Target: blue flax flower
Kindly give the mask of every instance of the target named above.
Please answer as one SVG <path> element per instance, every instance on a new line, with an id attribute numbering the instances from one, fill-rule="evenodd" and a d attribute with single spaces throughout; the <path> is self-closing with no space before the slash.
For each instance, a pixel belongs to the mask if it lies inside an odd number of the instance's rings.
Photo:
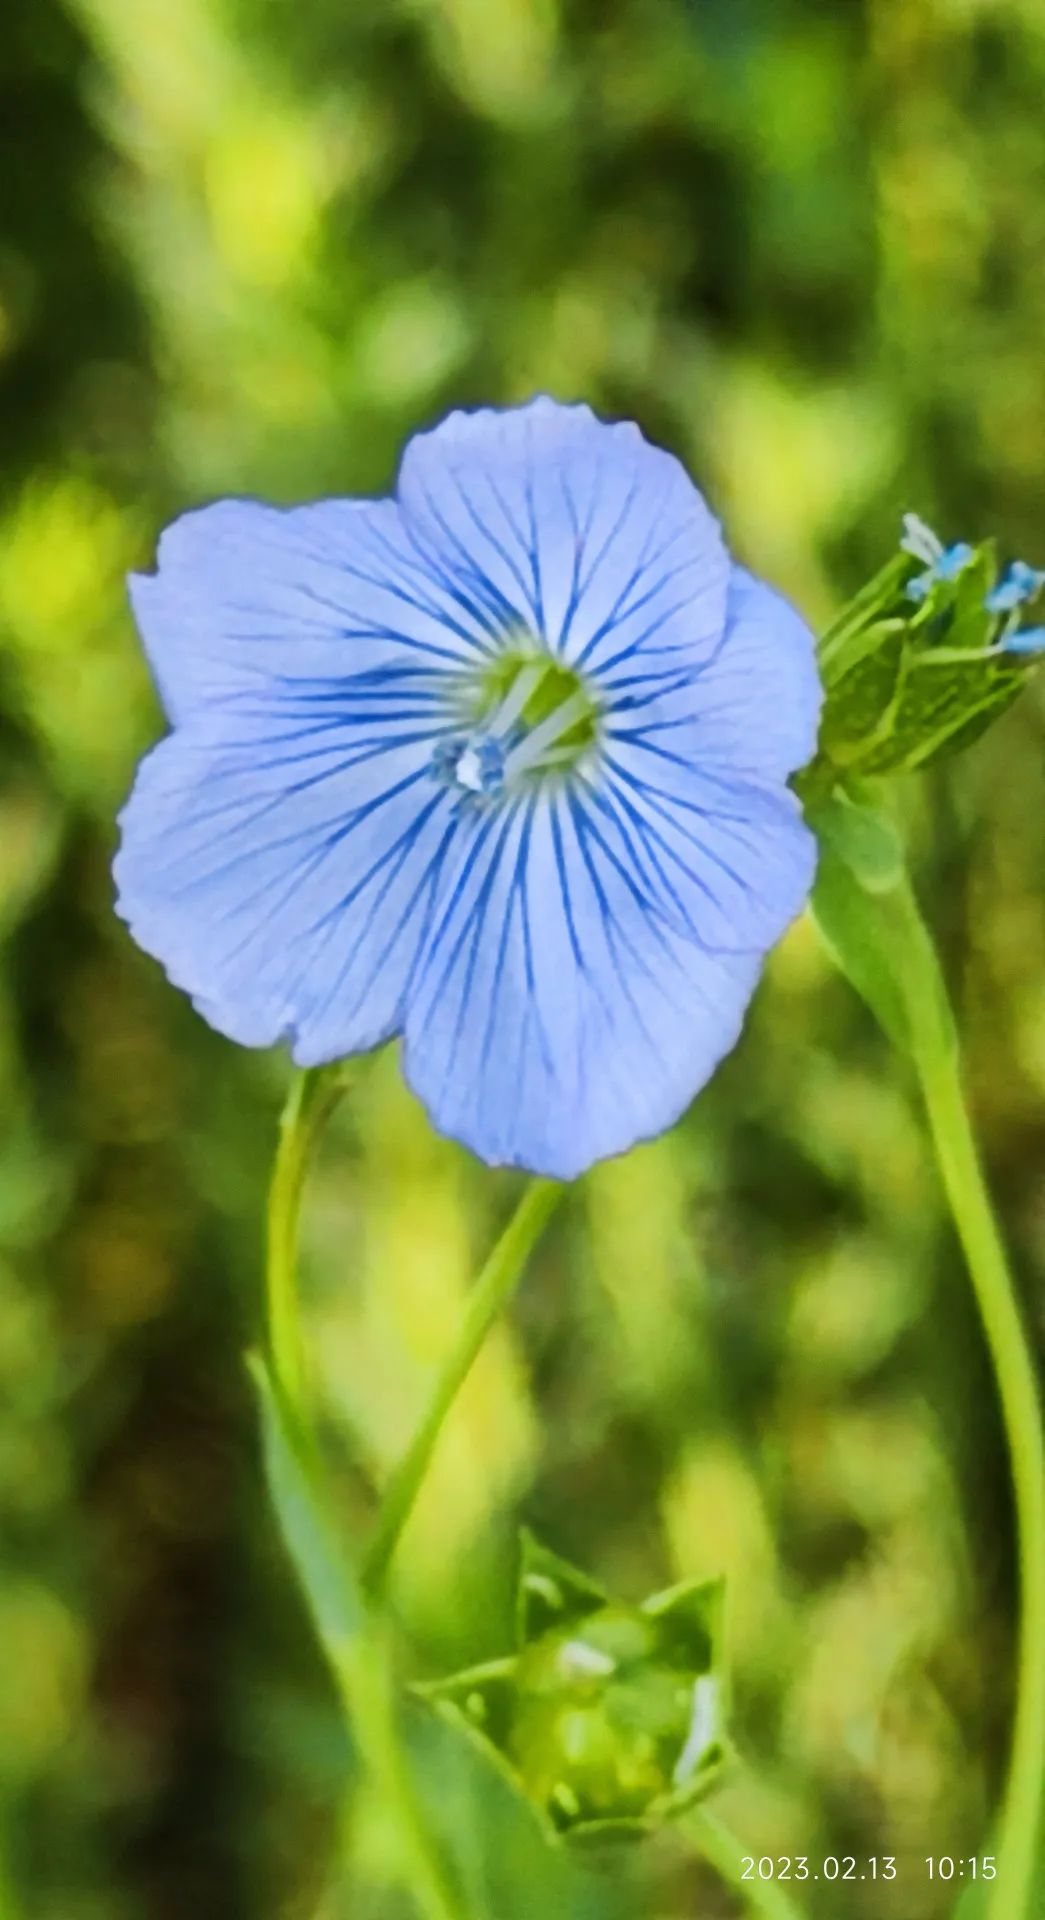
<path id="1" fill-rule="evenodd" d="M 162 536 L 157 573 L 131 579 L 132 603 L 173 731 L 145 760 L 124 813 L 116 868 L 122 916 L 212 1025 L 246 1046 L 288 1040 L 299 1064 L 320 1064 L 402 1035 L 404 1072 L 438 1127 L 489 1160 L 565 1178 L 671 1125 L 735 1041 L 765 954 L 801 907 L 812 879 L 815 846 L 786 780 L 814 751 L 820 697 L 811 635 L 787 603 L 730 560 L 715 520 L 679 464 L 629 425 L 603 425 L 585 408 L 540 400 L 508 412 L 457 413 L 407 446 L 394 499 L 324 501 L 287 510 L 232 499 L 184 516 Z"/>

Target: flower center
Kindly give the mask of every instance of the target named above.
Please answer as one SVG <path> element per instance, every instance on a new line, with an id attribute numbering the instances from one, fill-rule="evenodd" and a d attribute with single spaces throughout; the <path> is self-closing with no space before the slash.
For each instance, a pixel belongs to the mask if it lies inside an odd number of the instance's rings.
<path id="1" fill-rule="evenodd" d="M 433 762 L 436 772 L 467 795 L 497 797 L 506 790 L 551 771 L 568 771 L 589 751 L 597 737 L 599 707 L 588 684 L 578 673 L 543 654 L 514 653 L 503 656 L 470 687 L 464 703 L 468 718 L 464 727 L 439 743 Z"/>

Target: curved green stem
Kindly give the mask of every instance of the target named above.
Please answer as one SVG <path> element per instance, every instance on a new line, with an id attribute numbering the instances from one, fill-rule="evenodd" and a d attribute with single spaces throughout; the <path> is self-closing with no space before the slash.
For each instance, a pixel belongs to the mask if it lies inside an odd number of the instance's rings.
<path id="1" fill-rule="evenodd" d="M 297 1272 L 299 1220 L 304 1183 L 312 1153 L 328 1119 L 347 1085 L 340 1068 L 295 1071 L 280 1118 L 278 1141 L 269 1190 L 267 1213 L 266 1278 L 267 1347 L 273 1377 L 287 1410 L 300 1422 L 307 1425 L 307 1373 L 299 1307 Z"/>
<path id="2" fill-rule="evenodd" d="M 898 849 L 895 871 L 864 871 L 858 840 L 852 840 L 845 813 L 836 814 L 832 831 L 829 817 L 821 817 L 821 863 L 812 904 L 829 947 L 897 1045 L 911 1056 L 920 1085 L 941 1177 L 966 1260 L 993 1368 L 1008 1451 L 1014 1502 L 1019 1589 L 1014 1716 L 1009 1770 L 998 1830 L 996 1878 L 990 1885 L 986 1908 L 993 1920 L 1032 1920 L 1042 1837 L 1045 1776 L 1045 1445 L 1036 1365 L 992 1209 L 965 1104 L 957 1030 L 931 938 L 925 926 Z"/>
<path id="3" fill-rule="evenodd" d="M 446 1419 L 490 1329 L 518 1281 L 528 1257 L 566 1189 L 558 1182 L 534 1178 L 526 1189 L 515 1212 L 475 1282 L 455 1342 L 439 1374 L 425 1414 L 386 1491 L 362 1572 L 363 1586 L 372 1594 L 378 1593 L 418 1495 Z"/>
<path id="4" fill-rule="evenodd" d="M 317 1512 L 326 1505 L 321 1452 L 308 1389 L 297 1285 L 298 1232 L 303 1189 L 311 1154 L 326 1120 L 345 1087 L 336 1068 L 296 1073 L 283 1111 L 269 1197 L 266 1272 L 267 1344 L 274 1389 L 292 1438 L 298 1471 L 310 1485 Z M 396 1822 L 403 1877 L 424 1920 L 461 1920 L 461 1912 L 422 1814 L 398 1731 L 390 1650 L 384 1625 L 374 1615 L 362 1615 L 349 1632 L 338 1627 L 322 1636 L 342 1703 L 366 1766 Z"/>
<path id="5" fill-rule="evenodd" d="M 1034 1875 L 1039 1859 L 1045 1755 L 1045 1442 L 1036 1368 L 986 1186 L 964 1098 L 957 1039 L 936 956 L 908 882 L 904 883 L 893 924 L 902 937 L 894 962 L 904 986 L 910 1018 L 913 1051 L 943 1184 L 966 1258 L 994 1370 L 1008 1448 L 1015 1509 L 1020 1598 L 1013 1736 L 998 1847 L 998 1872 L 988 1910 L 1000 1920 L 1022 1920 L 1030 1914 Z"/>
<path id="6" fill-rule="evenodd" d="M 761 1879 L 755 1874 L 749 1879 L 743 1877 L 743 1863 L 747 1857 L 732 1832 L 721 1819 L 703 1807 L 696 1807 L 685 1816 L 685 1826 L 700 1852 L 709 1862 L 727 1886 L 762 1920 L 804 1920 L 803 1910 L 792 1897 L 787 1883 L 776 1879 Z"/>

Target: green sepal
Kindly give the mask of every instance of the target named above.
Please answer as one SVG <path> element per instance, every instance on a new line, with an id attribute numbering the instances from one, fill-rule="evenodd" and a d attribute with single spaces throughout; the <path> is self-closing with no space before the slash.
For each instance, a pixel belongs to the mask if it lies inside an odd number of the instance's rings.
<path id="1" fill-rule="evenodd" d="M 607 1605 L 610 1599 L 605 1590 L 582 1571 L 544 1546 L 528 1529 L 522 1529 L 520 1536 L 520 1560 L 516 1604 L 517 1644 L 522 1647 L 550 1630 L 564 1627 Z"/>
<path id="2" fill-rule="evenodd" d="M 641 1603 L 640 1611 L 656 1621 L 666 1650 L 697 1672 L 720 1672 L 723 1658 L 726 1581 L 722 1575 L 709 1579 L 685 1581 L 650 1596 Z"/>
<path id="3" fill-rule="evenodd" d="M 859 636 L 861 650 L 842 676 L 827 689 L 818 745 L 821 752 L 842 768 L 859 759 L 865 753 L 867 741 L 876 739 L 885 725 L 899 689 L 903 669 L 908 628 L 903 620 L 894 619 L 877 622 Z"/>
<path id="4" fill-rule="evenodd" d="M 864 634 L 903 601 L 904 588 L 917 571 L 917 562 L 902 550 L 894 555 L 846 605 L 824 633 L 817 648 L 821 676 L 826 688 L 834 685 L 865 652 L 862 643 Z"/>
<path id="5" fill-rule="evenodd" d="M 507 1755 L 515 1697 L 515 1656 L 507 1656 L 501 1659 L 477 1665 L 436 1681 L 412 1683 L 410 1691 L 416 1699 L 437 1713 L 447 1724 L 464 1733 L 487 1761 L 493 1763 L 516 1792 L 532 1807 L 518 1773 Z"/>
<path id="6" fill-rule="evenodd" d="M 622 1818 L 594 1820 L 579 1824 L 570 1830 L 567 1837 L 571 1846 L 589 1854 L 606 1847 L 616 1852 L 621 1845 L 628 1846 L 654 1838 L 664 1824 L 661 1818 Z M 564 1836 L 556 1830 L 556 1838 L 561 1841 Z"/>
<path id="7" fill-rule="evenodd" d="M 1036 663 L 1032 657 L 1023 657 L 993 648 L 970 651 L 949 646 L 932 649 L 908 660 L 885 737 L 849 763 L 865 774 L 924 766 L 971 743 L 1015 700 Z"/>
<path id="8" fill-rule="evenodd" d="M 984 650 L 990 645 L 998 619 L 988 611 L 985 602 L 996 583 L 998 571 L 995 543 L 989 540 L 979 546 L 973 559 L 962 571 L 951 590 L 952 609 L 946 636 L 947 647 L 956 650 Z"/>

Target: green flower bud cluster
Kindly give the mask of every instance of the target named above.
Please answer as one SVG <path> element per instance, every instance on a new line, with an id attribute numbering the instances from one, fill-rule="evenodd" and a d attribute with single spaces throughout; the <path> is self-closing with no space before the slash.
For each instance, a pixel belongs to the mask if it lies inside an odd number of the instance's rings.
<path id="1" fill-rule="evenodd" d="M 944 548 L 925 524 L 908 514 L 901 549 L 844 611 L 820 642 L 819 661 L 825 696 L 817 756 L 795 783 L 804 799 L 817 799 L 853 778 L 923 767 L 972 743 L 1013 701 L 1045 654 L 1045 630 L 1022 623 L 1045 587 L 1045 575 L 1017 561 L 1000 580 L 993 542 Z"/>
<path id="2" fill-rule="evenodd" d="M 465 1671 L 421 1690 L 423 1697 L 476 1740 L 532 1805 L 555 1838 L 592 1842 L 646 1834 L 694 1803 L 715 1782 L 725 1758 L 722 1675 L 719 1670 L 722 1583 L 687 1583 L 649 1597 L 636 1607 L 616 1602 L 586 1576 L 527 1536 L 523 1540 L 518 1601 L 518 1649 L 514 1656 Z"/>

